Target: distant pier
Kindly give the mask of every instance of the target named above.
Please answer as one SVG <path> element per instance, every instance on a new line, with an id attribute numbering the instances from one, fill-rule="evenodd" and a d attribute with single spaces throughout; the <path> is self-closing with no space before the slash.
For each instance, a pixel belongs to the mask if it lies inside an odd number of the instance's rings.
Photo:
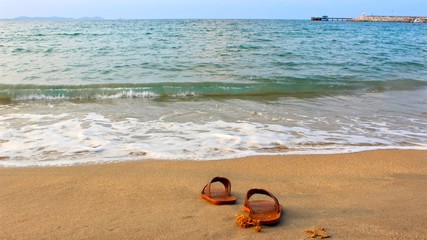
<path id="1" fill-rule="evenodd" d="M 312 17 L 311 20 L 314 21 L 348 21 L 354 18 L 337 17 L 333 17 L 323 16 L 321 17 Z"/>
<path id="2" fill-rule="evenodd" d="M 355 18 L 333 17 L 324 16 L 320 17 L 313 17 L 312 16 L 311 21 L 342 21 L 361 22 L 393 22 L 414 23 L 427 23 L 427 17 L 402 16 L 368 16 L 362 15 L 362 16 Z"/>

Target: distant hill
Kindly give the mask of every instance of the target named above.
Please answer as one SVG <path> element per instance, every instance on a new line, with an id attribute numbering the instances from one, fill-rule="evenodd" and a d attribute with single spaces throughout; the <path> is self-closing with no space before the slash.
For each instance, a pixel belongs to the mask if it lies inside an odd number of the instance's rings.
<path id="1" fill-rule="evenodd" d="M 103 18 L 99 17 L 92 17 L 74 18 L 69 18 L 53 16 L 54 17 L 33 17 L 21 16 L 19 17 L 7 19 L 0 19 L 2 21 L 64 21 L 83 20 L 104 20 Z"/>

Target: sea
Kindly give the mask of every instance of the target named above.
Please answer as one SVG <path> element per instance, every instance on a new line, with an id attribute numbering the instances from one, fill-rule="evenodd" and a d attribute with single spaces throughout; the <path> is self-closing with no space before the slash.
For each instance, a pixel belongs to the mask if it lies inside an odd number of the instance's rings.
<path id="1" fill-rule="evenodd" d="M 159 160 L 188 160 L 201 161 L 238 158 L 247 156 L 344 153 L 384 149 L 404 149 L 427 150 L 427 24 L 388 23 L 316 22 L 305 20 L 182 20 L 136 20 L 6 21 L 0 22 L 0 167 L 62 166 L 130 161 Z"/>

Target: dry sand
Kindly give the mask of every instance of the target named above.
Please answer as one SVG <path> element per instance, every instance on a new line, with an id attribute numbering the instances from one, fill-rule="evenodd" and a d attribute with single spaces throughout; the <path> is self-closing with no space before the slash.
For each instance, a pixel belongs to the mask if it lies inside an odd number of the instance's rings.
<path id="1" fill-rule="evenodd" d="M 240 159 L 217 161 L 147 161 L 86 166 L 47 168 L 0 168 L 0 239 L 307 239 L 304 229 L 323 226 L 333 239 L 427 239 L 427 151 L 390 150 L 365 152 L 349 154 L 252 157 Z M 241 206 L 247 190 L 254 187 L 267 189 L 275 195 L 284 206 L 281 223 L 273 227 L 265 226 L 259 234 L 253 228 L 245 229 L 237 226 L 234 215 L 243 213 Z M 201 199 L 199 193 L 204 185 L 214 176 L 225 176 L 231 180 L 233 194 L 239 199 L 235 205 L 216 206 Z"/>

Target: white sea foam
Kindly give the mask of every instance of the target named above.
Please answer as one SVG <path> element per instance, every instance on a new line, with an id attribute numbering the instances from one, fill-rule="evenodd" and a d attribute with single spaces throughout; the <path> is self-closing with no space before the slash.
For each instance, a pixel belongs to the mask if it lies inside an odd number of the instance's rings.
<path id="1" fill-rule="evenodd" d="M 306 126 L 290 126 L 243 121 L 231 122 L 220 120 L 196 123 L 192 122 L 171 122 L 162 120 L 142 121 L 135 118 L 126 118 L 118 122 L 98 113 L 89 113 L 82 116 L 77 116 L 70 114 L 7 114 L 0 117 L 0 166 L 6 167 L 15 166 L 56 166 L 86 163 L 95 163 L 152 159 L 177 159 L 210 160 L 239 157 L 251 155 L 320 153 L 336 153 L 360 151 L 372 149 L 422 149 L 427 150 L 426 142 L 421 139 L 427 139 L 427 134 L 404 131 L 393 131 L 387 128 L 387 124 L 381 123 L 372 123 L 364 129 L 360 129 L 350 132 L 345 126 L 335 131 L 327 131 L 310 128 Z M 410 135 L 412 140 L 419 140 L 412 143 L 408 141 L 404 144 L 391 139 L 393 135 L 398 135 L 400 140 L 404 136 Z M 382 126 L 375 129 L 375 134 L 366 134 L 375 125 Z"/>
<path id="2" fill-rule="evenodd" d="M 14 96 L 11 100 L 16 101 L 39 100 L 57 101 L 58 100 L 77 100 L 100 99 L 108 99 L 131 98 L 153 98 L 158 97 L 161 95 L 148 91 L 135 91 L 131 89 L 127 89 L 119 91 L 117 89 L 115 93 L 106 93 L 91 95 L 90 94 L 86 95 L 82 94 L 83 95 L 76 96 L 70 95 L 70 96 L 63 94 L 54 95 L 38 94 L 34 94 L 18 96 Z"/>

